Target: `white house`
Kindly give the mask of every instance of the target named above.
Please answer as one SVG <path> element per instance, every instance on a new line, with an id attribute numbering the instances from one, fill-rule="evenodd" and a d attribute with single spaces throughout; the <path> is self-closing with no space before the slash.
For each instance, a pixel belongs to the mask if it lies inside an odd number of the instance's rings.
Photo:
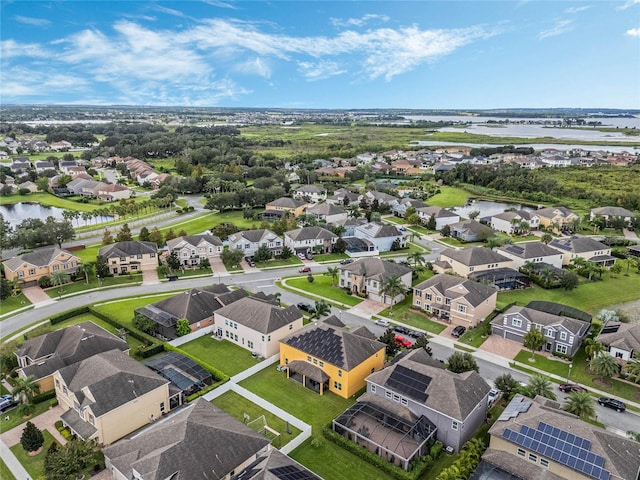
<path id="1" fill-rule="evenodd" d="M 273 255 L 278 255 L 282 252 L 283 242 L 281 238 L 272 231 L 265 229 L 259 229 L 257 230 L 251 230 L 241 231 L 230 235 L 228 239 L 229 243 L 229 249 L 233 251 L 238 250 L 242 251 L 244 255 L 249 256 L 255 254 L 259 247 L 265 245 L 270 249 Z"/>
<path id="2" fill-rule="evenodd" d="M 354 236 L 372 243 L 376 251 L 383 252 L 390 251 L 394 242 L 397 241 L 400 248 L 404 248 L 407 245 L 405 239 L 402 233 L 393 225 L 383 224 L 373 222 L 357 226 L 354 228 Z"/>
<path id="3" fill-rule="evenodd" d="M 545 263 L 559 269 L 562 269 L 563 254 L 543 243 L 542 242 L 529 242 L 514 244 L 506 244 L 496 249 L 498 253 L 512 260 L 512 268 L 519 269 L 526 263 Z"/>
<path id="4" fill-rule="evenodd" d="M 179 259 L 181 264 L 191 266 L 199 265 L 202 259 L 211 257 L 220 256 L 223 250 L 223 244 L 219 237 L 207 234 L 201 234 L 199 235 L 183 236 L 167 241 L 167 246 L 170 252 L 175 252 Z"/>
<path id="5" fill-rule="evenodd" d="M 504 232 L 508 234 L 513 234 L 522 231 L 521 224 L 527 224 L 527 230 L 534 230 L 539 228 L 540 222 L 540 217 L 533 212 L 529 212 L 522 210 L 517 211 L 508 211 L 492 216 L 490 225 L 493 230 Z"/>
<path id="6" fill-rule="evenodd" d="M 302 185 L 295 190 L 293 195 L 295 199 L 302 200 L 307 200 L 313 203 L 318 203 L 327 199 L 327 192 L 325 188 L 312 185 Z"/>
<path id="7" fill-rule="evenodd" d="M 307 208 L 306 215 L 314 215 L 319 221 L 324 221 L 328 224 L 332 224 L 336 222 L 347 220 L 348 214 L 345 209 L 341 206 L 326 202 Z"/>
<path id="8" fill-rule="evenodd" d="M 460 221 L 460 216 L 453 212 L 444 208 L 435 206 L 428 206 L 415 209 L 418 215 L 425 224 L 429 221 L 432 216 L 435 218 L 436 224 L 435 230 L 441 230 L 446 225 L 450 225 Z"/>

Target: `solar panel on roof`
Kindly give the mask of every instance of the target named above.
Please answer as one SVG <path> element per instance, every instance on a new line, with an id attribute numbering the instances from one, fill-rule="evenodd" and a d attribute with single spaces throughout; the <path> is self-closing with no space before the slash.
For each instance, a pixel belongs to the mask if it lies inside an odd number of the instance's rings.
<path id="1" fill-rule="evenodd" d="M 428 397 L 426 391 L 432 379 L 428 376 L 410 369 L 402 365 L 396 365 L 393 371 L 386 382 L 386 386 L 397 392 L 407 395 L 411 398 L 424 403 Z"/>
<path id="2" fill-rule="evenodd" d="M 282 480 L 317 480 L 318 477 L 314 474 L 308 471 L 302 469 L 294 465 L 285 465 L 285 466 L 269 469 L 269 472 L 274 475 L 277 479 Z"/>

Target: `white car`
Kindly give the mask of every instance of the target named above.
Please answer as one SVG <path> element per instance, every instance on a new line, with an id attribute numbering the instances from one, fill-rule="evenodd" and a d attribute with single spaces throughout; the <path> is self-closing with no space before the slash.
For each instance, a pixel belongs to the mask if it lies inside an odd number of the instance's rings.
<path id="1" fill-rule="evenodd" d="M 305 260 L 306 258 L 306 254 L 301 252 L 297 254 L 298 258 L 302 260 Z"/>
<path id="2" fill-rule="evenodd" d="M 491 407 L 496 401 L 499 398 L 500 392 L 497 388 L 492 388 L 489 393 L 488 396 L 488 406 Z"/>
<path id="3" fill-rule="evenodd" d="M 389 327 L 390 323 L 388 320 L 382 319 L 377 319 L 374 323 L 379 326 L 385 327 Z"/>

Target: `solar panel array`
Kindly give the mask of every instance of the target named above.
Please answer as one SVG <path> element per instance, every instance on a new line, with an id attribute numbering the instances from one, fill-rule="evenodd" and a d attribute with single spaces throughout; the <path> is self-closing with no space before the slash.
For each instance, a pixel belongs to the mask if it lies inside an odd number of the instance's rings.
<path id="1" fill-rule="evenodd" d="M 507 406 L 503 412 L 498 419 L 500 421 L 506 421 L 512 418 L 517 417 L 519 413 L 527 412 L 531 405 L 531 401 L 526 401 L 521 397 L 515 397 Z"/>
<path id="2" fill-rule="evenodd" d="M 283 466 L 269 469 L 269 472 L 274 475 L 277 479 L 282 480 L 318 480 L 317 476 L 309 471 L 300 468 L 294 465 L 287 465 Z"/>
<path id="3" fill-rule="evenodd" d="M 393 371 L 387 380 L 385 385 L 396 392 L 404 394 L 413 399 L 424 403 L 428 397 L 426 391 L 432 379 L 428 376 L 412 370 L 402 365 L 396 365 Z"/>
<path id="4" fill-rule="evenodd" d="M 519 432 L 506 428 L 502 434 L 504 438 L 572 469 L 598 480 L 609 480 L 611 473 L 604 468 L 605 459 L 601 456 L 590 452 L 591 442 L 587 439 L 573 434 L 540 421 L 536 429 L 522 424 Z"/>
<path id="5" fill-rule="evenodd" d="M 340 335 L 330 328 L 317 328 L 291 338 L 286 343 L 312 356 L 319 358 L 326 362 L 339 367 L 344 367 L 345 361 L 342 340 Z"/>

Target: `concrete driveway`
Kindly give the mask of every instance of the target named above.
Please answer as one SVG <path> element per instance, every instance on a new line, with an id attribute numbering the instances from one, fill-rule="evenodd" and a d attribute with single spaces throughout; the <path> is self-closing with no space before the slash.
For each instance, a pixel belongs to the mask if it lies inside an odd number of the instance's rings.
<path id="1" fill-rule="evenodd" d="M 36 304 L 44 302 L 49 302 L 53 300 L 38 286 L 23 288 L 22 291 L 32 304 Z"/>
<path id="2" fill-rule="evenodd" d="M 490 335 L 480 347 L 480 349 L 511 360 L 524 348 L 523 345 L 515 341 L 505 339 L 497 335 Z"/>
<path id="3" fill-rule="evenodd" d="M 55 427 L 55 422 L 59 420 L 61 415 L 64 411 L 62 407 L 58 405 L 33 418 L 28 420 L 41 430 L 48 430 L 55 439 L 62 445 L 66 444 L 66 440 Z M 16 427 L 1 434 L 0 438 L 6 445 L 11 446 L 18 444 L 25 426 L 25 424 L 21 424 Z M 4 421 L 3 417 L 0 421 Z"/>

